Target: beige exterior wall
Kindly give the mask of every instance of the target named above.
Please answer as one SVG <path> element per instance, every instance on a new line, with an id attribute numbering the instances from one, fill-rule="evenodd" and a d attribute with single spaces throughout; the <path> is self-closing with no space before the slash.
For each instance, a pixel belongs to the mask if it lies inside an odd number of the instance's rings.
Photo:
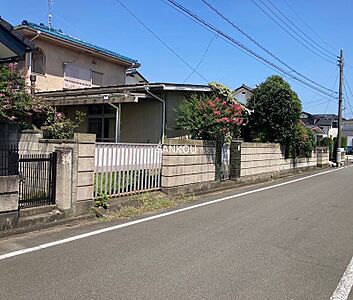
<path id="1" fill-rule="evenodd" d="M 89 70 L 103 73 L 103 86 L 125 84 L 125 72 L 127 67 L 123 65 L 85 51 L 71 48 L 60 43 L 57 44 L 49 40 L 39 37 L 34 40 L 35 46 L 43 50 L 46 58 L 46 75 L 36 74 L 36 92 L 44 91 L 61 90 L 64 88 L 64 63 L 70 63 Z"/>
<path id="2" fill-rule="evenodd" d="M 148 143 L 159 143 L 161 136 L 162 103 L 156 100 L 152 99 L 147 99 L 145 100 L 141 100 L 137 103 L 123 103 L 121 106 L 121 142 Z"/>
<path id="3" fill-rule="evenodd" d="M 185 130 L 177 130 L 176 127 L 176 119 L 177 115 L 176 110 L 179 105 L 184 101 L 185 101 L 185 96 L 186 96 L 185 92 L 172 91 L 168 91 L 162 98 L 166 100 L 166 126 L 165 133 L 166 137 L 171 138 L 179 138 L 186 137 L 189 133 Z"/>

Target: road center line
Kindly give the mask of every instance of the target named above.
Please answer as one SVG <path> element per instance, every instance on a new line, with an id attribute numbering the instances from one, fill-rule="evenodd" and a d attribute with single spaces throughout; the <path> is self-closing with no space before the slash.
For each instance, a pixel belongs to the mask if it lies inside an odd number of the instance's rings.
<path id="1" fill-rule="evenodd" d="M 66 238 L 43 244 L 37 246 L 15 251 L 0 255 L 0 260 L 8 259 L 9 258 L 28 253 L 37 251 L 48 248 L 67 243 L 82 239 L 101 234 L 107 232 L 127 227 L 146 222 L 165 217 L 179 213 L 194 209 L 213 204 L 248 195 L 268 190 L 287 185 L 309 179 L 315 177 L 338 171 L 347 167 L 344 167 L 318 173 L 303 177 L 273 185 L 249 191 L 213 200 L 206 202 L 167 212 L 148 217 L 125 223 L 104 228 Z"/>

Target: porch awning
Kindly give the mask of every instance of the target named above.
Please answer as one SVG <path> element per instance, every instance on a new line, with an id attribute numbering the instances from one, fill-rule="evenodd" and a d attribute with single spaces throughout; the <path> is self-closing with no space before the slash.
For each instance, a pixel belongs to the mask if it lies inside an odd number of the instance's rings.
<path id="1" fill-rule="evenodd" d="M 15 31 L 11 25 L 0 17 L 0 63 L 7 63 L 16 61 L 23 60 L 26 52 L 30 51 L 34 48 L 34 44 L 25 38 Z"/>
<path id="2" fill-rule="evenodd" d="M 68 106 L 79 105 L 98 104 L 111 103 L 115 104 L 122 103 L 129 103 L 138 102 L 138 98 L 145 98 L 146 94 L 134 93 L 113 93 L 109 94 L 93 94 L 73 95 L 69 95 L 65 96 L 63 95 L 50 97 L 42 96 L 43 99 L 47 101 L 49 105 L 56 106 Z"/>

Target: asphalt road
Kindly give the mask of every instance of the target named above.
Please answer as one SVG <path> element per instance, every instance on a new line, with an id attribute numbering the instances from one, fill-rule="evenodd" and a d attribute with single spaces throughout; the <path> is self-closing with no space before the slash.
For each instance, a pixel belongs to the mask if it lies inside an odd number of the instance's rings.
<path id="1" fill-rule="evenodd" d="M 0 299 L 197 299 L 330 299 L 353 255 L 353 167 L 299 181 L 171 215 L 36 251 L 0 260 Z M 0 255 L 17 250 L 115 225 L 115 223 L 86 224 L 77 228 L 60 229 L 0 240 Z M 207 201 L 276 184 L 274 183 L 244 188 L 205 197 L 200 201 Z"/>

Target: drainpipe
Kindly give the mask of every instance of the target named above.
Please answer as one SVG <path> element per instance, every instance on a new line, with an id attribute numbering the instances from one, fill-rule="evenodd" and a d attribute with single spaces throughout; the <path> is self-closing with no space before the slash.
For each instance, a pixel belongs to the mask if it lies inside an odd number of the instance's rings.
<path id="1" fill-rule="evenodd" d="M 31 39 L 30 40 L 30 41 L 34 41 L 37 37 L 38 38 L 41 33 L 41 32 L 42 31 L 38 30 L 35 36 Z"/>
<path id="2" fill-rule="evenodd" d="M 27 71 L 26 78 L 26 85 L 29 93 L 34 94 L 34 87 L 35 77 L 31 77 L 32 73 L 32 53 L 31 51 L 27 53 L 26 54 L 25 63 Z M 38 30 L 36 34 L 30 41 L 33 41 L 39 37 L 41 33 L 42 32 Z"/>
<path id="3" fill-rule="evenodd" d="M 149 90 L 149 87 L 145 87 L 145 91 L 151 96 L 162 103 L 162 122 L 161 135 L 161 140 L 162 144 L 164 142 L 165 132 L 165 117 L 166 113 L 165 109 L 166 107 L 165 100 L 154 94 Z"/>
<path id="4" fill-rule="evenodd" d="M 109 102 L 105 102 L 108 104 L 112 107 L 116 109 L 116 118 L 115 137 L 115 141 L 117 144 L 120 140 L 120 126 L 121 108 L 121 104 L 119 103 L 117 107 L 115 104 Z"/>

